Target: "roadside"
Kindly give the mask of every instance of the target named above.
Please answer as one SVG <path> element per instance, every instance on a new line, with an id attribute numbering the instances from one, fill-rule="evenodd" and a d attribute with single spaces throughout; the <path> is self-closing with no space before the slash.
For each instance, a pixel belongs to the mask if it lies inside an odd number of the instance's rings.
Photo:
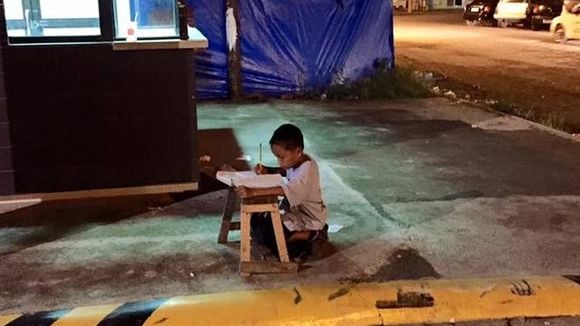
<path id="1" fill-rule="evenodd" d="M 576 325 L 580 319 L 580 286 L 575 280 L 579 277 L 526 277 L 458 280 L 434 280 L 404 281 L 377 283 L 295 285 L 291 287 L 254 291 L 244 291 L 164 298 L 138 302 L 123 303 L 40 312 L 31 314 L 0 316 L 0 326 L 39 325 L 157 325 L 173 326 L 190 325 L 294 325 L 298 326 L 314 324 L 319 326 L 352 325 L 409 325 L 516 326 Z"/>
<path id="2" fill-rule="evenodd" d="M 226 104 L 203 104 L 197 109 L 201 143 L 199 155 L 207 162 L 219 166 L 221 162 L 237 161 L 248 166 L 256 163 L 257 143 L 266 143 L 273 128 L 284 122 L 294 122 L 304 129 L 307 151 L 318 160 L 333 227 L 330 237 L 335 250 L 308 261 L 297 275 L 256 275 L 243 279 L 238 275 L 239 249 L 235 232 L 227 245 L 217 244 L 217 237 L 225 196 L 224 190 L 213 191 L 172 203 L 170 198 L 142 198 L 140 202 L 116 200 L 45 203 L 0 215 L 0 310 L 2 314 L 152 299 L 160 297 L 287 287 L 303 284 L 381 282 L 406 279 L 448 279 L 521 275 L 577 275 L 580 269 L 578 253 L 580 226 L 577 216 L 580 206 L 579 144 L 538 130 L 526 122 L 439 98 L 372 102 L 270 102 L 250 105 Z M 275 164 L 275 158 L 266 153 L 264 164 Z"/>
<path id="3" fill-rule="evenodd" d="M 434 74 L 422 73 L 421 78 L 432 81 L 453 102 L 443 98 L 402 99 L 389 101 L 274 101 L 254 104 L 208 103 L 198 105 L 201 172 L 210 172 L 225 163 L 245 169 L 256 163 L 256 144 L 266 143 L 273 128 L 284 122 L 296 123 L 304 129 L 307 152 L 318 160 L 330 214 L 332 250 L 311 258 L 296 275 L 254 275 L 246 279 L 238 276 L 239 248 L 235 231 L 227 245 L 216 244 L 225 197 L 224 186 L 202 178 L 201 191 L 191 194 L 49 202 L 12 202 L 0 214 L 0 315 L 68 308 L 106 303 L 111 312 L 124 302 L 148 300 L 155 303 L 157 298 L 287 288 L 289 311 L 295 312 L 296 301 L 309 300 L 301 288 L 333 282 L 350 288 L 369 282 L 403 284 L 402 280 L 419 280 L 419 284 L 451 280 L 507 276 L 516 281 L 527 275 L 579 275 L 580 212 L 580 144 L 548 133 L 525 121 L 479 109 L 466 102 L 513 110 L 522 108 L 521 104 L 507 100 L 492 86 L 505 83 L 497 74 L 482 78 L 486 82 L 477 84 L 437 71 L 460 71 L 470 78 L 490 67 L 502 71 L 492 57 L 470 64 L 473 53 L 449 50 L 451 56 L 426 61 L 424 68 L 410 56 L 429 57 L 430 49 L 438 46 L 410 42 L 401 47 L 410 57 L 399 56 L 398 62 Z M 443 325 L 577 325 L 578 319 L 513 319 L 458 323 L 448 317 Z M 528 290 L 511 292 L 511 282 L 499 303 L 506 307 L 514 300 L 530 308 L 529 301 L 539 299 Z M 331 306 L 350 296 L 342 288 L 322 295 L 322 301 Z M 474 299 L 488 300 L 495 288 L 478 290 Z M 556 114 L 552 126 L 559 120 L 566 129 L 574 114 L 561 119 Z M 376 313 L 376 300 L 370 305 L 373 321 L 384 316 Z M 447 41 L 432 33 L 441 50 Z M 509 77 L 506 86 L 517 88 L 517 79 Z M 571 58 L 558 56 L 555 62 L 568 63 Z M 275 159 L 266 154 L 265 164 L 275 164 Z M 373 88 L 373 83 L 357 85 L 362 89 Z M 232 317 L 219 308 L 217 316 Z M 549 70 L 554 63 L 538 62 Z M 567 96 L 561 107 L 572 104 Z M 503 31 L 517 36 L 522 31 Z M 573 74 L 561 78 L 574 81 Z M 240 304 L 237 309 L 252 310 Z M 429 17 L 430 12 L 415 15 Z M 163 316 L 155 322 L 168 321 Z M 277 300 L 266 300 L 268 306 Z"/>
<path id="4" fill-rule="evenodd" d="M 580 46 L 572 44 L 564 45 L 551 43 L 549 33 L 545 31 L 538 32 L 519 29 L 504 29 L 475 26 L 465 26 L 461 17 L 461 10 L 410 14 L 396 14 L 395 19 L 396 60 L 399 65 L 412 67 L 419 71 L 435 73 L 435 83 L 444 94 L 449 89 L 460 99 L 483 104 L 500 111 L 512 114 L 558 129 L 573 133 L 580 133 L 580 70 L 576 68 L 580 62 Z"/>

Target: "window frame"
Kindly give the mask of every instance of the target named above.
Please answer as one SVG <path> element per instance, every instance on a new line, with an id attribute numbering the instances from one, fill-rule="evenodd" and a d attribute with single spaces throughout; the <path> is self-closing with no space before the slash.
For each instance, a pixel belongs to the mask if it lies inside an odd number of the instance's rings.
<path id="1" fill-rule="evenodd" d="M 98 0 L 99 17 L 98 20 L 100 31 L 100 35 L 73 36 L 8 36 L 8 45 L 29 44 L 60 43 L 82 43 L 109 42 L 124 40 L 116 35 L 116 19 L 114 9 L 114 0 Z M 98 19 L 85 18 L 67 18 L 65 19 L 51 19 L 41 20 L 45 23 L 52 24 L 57 26 L 66 22 L 76 21 L 78 23 L 90 21 Z M 145 37 L 139 37 L 140 40 L 175 39 L 179 39 L 179 35 L 173 36 Z M 176 33 L 178 32 L 179 20 L 179 16 L 177 10 L 177 4 L 175 4 L 175 23 Z M 20 0 L 23 4 L 23 9 L 26 2 L 34 3 L 38 5 L 41 0 Z M 9 21 L 6 20 L 5 28 L 8 32 Z"/>

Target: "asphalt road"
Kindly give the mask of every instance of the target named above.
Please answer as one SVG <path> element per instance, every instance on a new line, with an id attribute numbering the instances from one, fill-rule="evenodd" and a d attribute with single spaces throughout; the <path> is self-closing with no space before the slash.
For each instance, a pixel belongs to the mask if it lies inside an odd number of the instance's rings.
<path id="1" fill-rule="evenodd" d="M 477 96 L 501 101 L 501 109 L 515 111 L 521 116 L 550 125 L 563 125 L 566 130 L 573 133 L 580 133 L 580 42 L 575 41 L 564 45 L 553 43 L 549 31 L 534 31 L 517 28 L 506 29 L 480 26 L 466 26 L 461 17 L 461 11 L 440 11 L 414 14 L 396 14 L 395 19 L 395 44 L 396 58 L 399 64 L 410 64 L 422 70 L 435 72 L 444 75 L 457 82 L 456 87 L 463 88 L 462 93 L 481 93 Z"/>

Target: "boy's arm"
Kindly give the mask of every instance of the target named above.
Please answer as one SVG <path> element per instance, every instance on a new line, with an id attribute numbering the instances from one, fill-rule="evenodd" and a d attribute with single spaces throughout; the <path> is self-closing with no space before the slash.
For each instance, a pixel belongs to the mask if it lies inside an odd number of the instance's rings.
<path id="1" fill-rule="evenodd" d="M 316 168 L 309 160 L 298 167 L 294 172 L 291 180 L 281 185 L 285 195 L 291 207 L 295 207 L 303 203 L 311 192 L 313 187 L 319 187 L 318 173 Z"/>
<path id="2" fill-rule="evenodd" d="M 279 167 L 266 167 L 267 173 L 270 174 L 282 174 L 280 175 L 285 176 L 285 170 Z"/>
<path id="3" fill-rule="evenodd" d="M 283 176 L 285 176 L 285 170 L 279 167 L 271 167 L 259 164 L 255 166 L 254 171 L 255 172 L 258 174 L 280 174 Z"/>

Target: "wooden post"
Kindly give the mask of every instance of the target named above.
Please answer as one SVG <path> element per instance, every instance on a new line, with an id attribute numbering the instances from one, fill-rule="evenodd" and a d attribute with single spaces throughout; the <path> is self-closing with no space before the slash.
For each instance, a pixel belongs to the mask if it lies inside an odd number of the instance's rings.
<path id="1" fill-rule="evenodd" d="M 228 70 L 229 90 L 230 98 L 239 99 L 242 95 L 241 57 L 239 18 L 239 0 L 226 0 L 226 10 L 225 14 L 226 30 L 226 35 L 228 50 Z"/>

